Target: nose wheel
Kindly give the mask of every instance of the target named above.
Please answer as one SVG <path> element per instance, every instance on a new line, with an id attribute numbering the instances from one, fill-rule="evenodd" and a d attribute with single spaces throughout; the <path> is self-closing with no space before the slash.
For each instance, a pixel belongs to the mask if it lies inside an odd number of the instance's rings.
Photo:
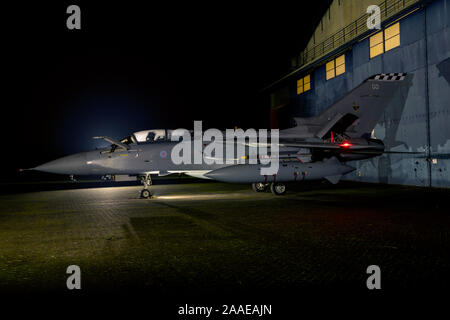
<path id="1" fill-rule="evenodd" d="M 256 182 L 258 183 L 252 183 L 252 187 L 255 192 L 265 192 L 267 190 L 268 184 L 260 182 Z"/>
<path id="2" fill-rule="evenodd" d="M 142 178 L 142 182 L 144 186 L 143 190 L 141 190 L 140 194 L 140 198 L 147 199 L 147 198 L 151 198 L 152 195 L 150 191 L 150 187 L 152 184 L 152 182 L 150 174 L 147 174 L 146 176 Z"/>
<path id="3" fill-rule="evenodd" d="M 150 190 L 146 189 L 143 189 L 140 194 L 140 197 L 143 198 L 150 198 L 151 196 Z"/>

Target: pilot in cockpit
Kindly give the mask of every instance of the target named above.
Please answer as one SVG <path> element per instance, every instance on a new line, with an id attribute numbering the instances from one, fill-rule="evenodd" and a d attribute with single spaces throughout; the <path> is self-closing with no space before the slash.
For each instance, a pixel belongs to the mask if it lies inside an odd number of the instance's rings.
<path id="1" fill-rule="evenodd" d="M 136 132 L 132 135 L 137 143 L 150 143 L 166 141 L 166 130 L 164 129 L 151 129 L 153 130 L 148 130 Z"/>
<path id="2" fill-rule="evenodd" d="M 155 133 L 151 131 L 150 131 L 147 136 L 146 138 L 146 142 L 154 142 L 155 140 Z"/>

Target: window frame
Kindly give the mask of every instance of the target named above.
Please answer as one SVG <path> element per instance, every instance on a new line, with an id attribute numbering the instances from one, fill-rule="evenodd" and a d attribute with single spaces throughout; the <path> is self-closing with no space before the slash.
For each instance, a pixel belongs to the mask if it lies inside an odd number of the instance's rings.
<path id="1" fill-rule="evenodd" d="M 385 52 L 389 51 L 395 48 L 400 46 L 401 43 L 400 42 L 401 39 L 400 34 L 400 22 L 398 22 L 388 27 L 383 30 L 384 44 L 384 48 Z M 398 39 L 398 42 L 395 43 L 394 46 L 388 48 L 387 43 L 391 40 L 396 40 L 394 39 Z M 390 30 L 395 30 L 396 33 L 392 35 L 392 33 L 388 38 L 387 34 L 388 34 Z"/>
<path id="2" fill-rule="evenodd" d="M 311 90 L 311 74 L 307 74 L 307 75 L 297 80 L 297 95 L 299 95 Z M 308 78 L 308 82 L 304 81 Z"/>
<path id="3" fill-rule="evenodd" d="M 381 30 L 369 38 L 369 51 L 370 59 L 375 58 L 375 57 L 384 53 L 384 32 L 385 31 Z M 372 52 L 373 49 L 378 47 L 381 46 L 381 51 L 376 51 L 373 55 Z M 379 35 L 380 39 L 380 40 L 375 43 L 373 43 L 373 42 L 376 36 L 377 38 Z"/>
<path id="4" fill-rule="evenodd" d="M 369 37 L 369 52 L 370 60 L 378 56 L 396 48 L 401 45 L 401 34 L 400 21 L 397 22 L 389 26 Z M 375 43 L 374 42 L 375 37 L 380 37 L 380 40 Z M 381 50 L 379 49 L 381 46 Z"/>
<path id="5" fill-rule="evenodd" d="M 326 68 L 326 79 L 327 81 L 339 76 L 345 73 L 346 71 L 346 55 L 344 52 L 343 54 L 326 63 L 325 70 Z M 342 62 L 338 61 L 338 60 L 342 59 Z"/>
<path id="6" fill-rule="evenodd" d="M 326 80 L 328 80 L 332 79 L 336 76 L 335 73 L 335 58 L 327 63 L 326 64 Z M 330 72 L 332 72 L 332 74 L 330 77 Z M 328 67 L 331 66 L 332 64 L 332 67 Z"/>
<path id="7" fill-rule="evenodd" d="M 335 59 L 335 75 L 336 77 L 341 75 L 345 73 L 346 71 L 346 60 L 345 53 Z M 343 71 L 339 73 L 338 72 L 338 68 L 343 66 Z M 342 57 L 343 62 L 338 65 L 338 59 L 341 59 Z"/>
<path id="8" fill-rule="evenodd" d="M 307 75 L 303 78 L 303 83 L 304 91 L 302 92 L 306 92 L 310 90 L 311 90 L 311 75 L 309 74 Z M 306 82 L 306 79 L 308 79 L 308 82 Z M 308 84 L 308 89 L 307 87 Z"/>
<path id="9" fill-rule="evenodd" d="M 297 95 L 299 95 L 303 93 L 304 91 L 304 83 L 303 78 L 301 78 L 297 80 Z"/>

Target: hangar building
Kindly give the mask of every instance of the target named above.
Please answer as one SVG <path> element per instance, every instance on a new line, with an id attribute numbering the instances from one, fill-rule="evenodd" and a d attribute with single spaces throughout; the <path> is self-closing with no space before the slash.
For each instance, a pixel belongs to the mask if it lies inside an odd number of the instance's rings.
<path id="1" fill-rule="evenodd" d="M 388 106 L 374 131 L 376 137 L 383 140 L 387 151 L 422 152 L 424 154 L 388 154 L 369 160 L 351 163 L 358 169 L 346 177 L 358 181 L 440 187 L 450 187 L 450 21 L 450 0 L 333 0 L 311 37 L 304 51 L 292 59 L 292 70 L 267 88 L 268 95 L 266 101 L 270 103 L 272 128 L 283 127 L 291 118 L 315 116 L 374 74 L 404 72 L 413 74 L 411 87 L 406 97 Z M 367 22 L 369 15 L 366 8 L 374 4 L 379 5 L 381 16 L 381 29 L 368 29 Z"/>

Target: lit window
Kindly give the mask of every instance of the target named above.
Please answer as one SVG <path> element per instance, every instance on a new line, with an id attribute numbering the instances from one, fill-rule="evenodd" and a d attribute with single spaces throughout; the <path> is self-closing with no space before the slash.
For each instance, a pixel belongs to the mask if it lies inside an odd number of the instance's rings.
<path id="1" fill-rule="evenodd" d="M 298 95 L 304 92 L 304 88 L 303 79 L 304 78 L 300 79 L 297 82 L 297 93 Z"/>
<path id="2" fill-rule="evenodd" d="M 311 89 L 310 76 L 311 75 L 308 75 L 303 78 L 299 79 L 297 82 L 297 93 L 298 95 Z"/>
<path id="3" fill-rule="evenodd" d="M 311 75 L 306 75 L 308 76 L 305 76 L 303 80 L 304 80 L 304 92 L 309 91 L 311 89 L 310 76 Z"/>
<path id="4" fill-rule="evenodd" d="M 370 37 L 370 58 L 373 58 L 383 53 L 384 52 L 383 43 L 383 32 L 380 32 L 374 35 L 375 36 Z"/>
<path id="5" fill-rule="evenodd" d="M 336 65 L 336 76 L 340 75 L 344 73 L 345 73 L 345 55 L 343 55 L 337 58 L 335 63 Z"/>
<path id="6" fill-rule="evenodd" d="M 370 37 L 370 59 L 392 49 L 396 47 L 400 46 L 400 26 L 399 22 L 387 28 L 383 31 L 376 34 Z"/>
<path id="7" fill-rule="evenodd" d="M 326 80 L 328 80 L 345 73 L 345 54 L 340 56 L 334 60 L 331 61 L 326 64 Z"/>
<path id="8" fill-rule="evenodd" d="M 400 28 L 399 23 L 397 23 L 384 30 L 385 46 L 385 51 L 388 51 L 396 47 L 400 46 Z"/>
<path id="9" fill-rule="evenodd" d="M 331 79 L 335 77 L 335 61 L 333 60 L 326 64 L 326 80 L 327 80 Z"/>

